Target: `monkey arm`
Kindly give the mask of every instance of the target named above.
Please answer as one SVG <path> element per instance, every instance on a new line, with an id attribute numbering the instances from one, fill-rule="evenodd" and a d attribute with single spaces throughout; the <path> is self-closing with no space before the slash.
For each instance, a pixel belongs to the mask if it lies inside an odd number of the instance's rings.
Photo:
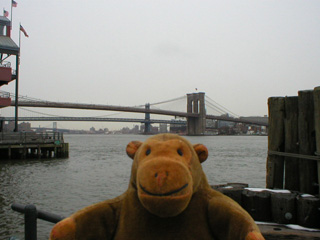
<path id="1" fill-rule="evenodd" d="M 74 240 L 97 239 L 112 239 L 114 235 L 116 229 L 121 203 L 121 195 L 120 197 L 95 204 L 87 207 L 75 213 L 69 217 L 61 221 L 54 226 L 51 232 L 49 240 Z"/>
<path id="2" fill-rule="evenodd" d="M 264 240 L 264 238 L 261 234 L 259 229 L 250 215 L 239 205 L 234 201 L 228 197 L 218 192 L 215 192 L 214 195 L 209 202 L 208 210 L 209 218 L 209 224 L 214 235 L 217 239 L 222 240 Z"/>

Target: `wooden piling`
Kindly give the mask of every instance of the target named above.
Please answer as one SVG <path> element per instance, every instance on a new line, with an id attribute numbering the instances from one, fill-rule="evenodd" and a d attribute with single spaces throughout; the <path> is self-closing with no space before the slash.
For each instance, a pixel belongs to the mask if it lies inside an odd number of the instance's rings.
<path id="1" fill-rule="evenodd" d="M 69 143 L 63 143 L 62 152 L 62 157 L 67 158 L 69 157 Z"/>
<path id="2" fill-rule="evenodd" d="M 41 149 L 39 144 L 37 148 L 37 154 L 39 160 L 41 157 Z"/>
<path id="3" fill-rule="evenodd" d="M 271 201 L 272 217 L 274 222 L 282 224 L 292 224 L 296 223 L 296 218 L 297 214 L 296 207 L 296 198 L 297 194 L 293 193 L 271 193 Z"/>
<path id="4" fill-rule="evenodd" d="M 284 108 L 285 97 L 272 97 L 268 99 L 269 115 L 269 119 L 268 142 L 268 150 L 275 151 L 284 151 Z M 284 157 L 275 155 L 268 155 L 267 162 L 267 169 L 266 184 L 267 188 L 278 188 L 283 189 L 284 161 Z"/>
<path id="5" fill-rule="evenodd" d="M 319 198 L 311 197 L 313 196 L 307 197 L 299 196 L 297 199 L 297 223 L 302 226 L 312 228 L 320 228 L 320 210 L 319 212 L 320 204 L 320 200 Z"/>
<path id="6" fill-rule="evenodd" d="M 229 183 L 225 184 L 212 186 L 214 189 L 220 192 L 236 201 L 239 205 L 242 205 L 242 193 L 248 185 L 249 184 L 241 183 Z"/>
<path id="7" fill-rule="evenodd" d="M 298 132 L 298 97 L 285 97 L 285 114 L 284 121 L 285 137 L 284 135 L 285 141 L 285 153 L 299 153 L 299 146 L 298 141 L 299 143 Z M 284 188 L 286 189 L 299 191 L 299 159 L 290 157 L 285 157 L 284 162 L 285 160 L 285 184 Z"/>
<path id="8" fill-rule="evenodd" d="M 246 189 L 242 193 L 242 205 L 245 210 L 257 221 L 272 221 L 271 201 L 270 200 L 270 192 L 266 191 L 258 192 L 251 191 Z"/>
<path id="9" fill-rule="evenodd" d="M 313 91 L 298 91 L 299 107 L 298 127 L 299 139 L 299 153 L 303 155 L 313 155 L 316 150 L 315 141 L 314 115 L 314 110 Z M 311 161 L 303 159 L 300 159 L 299 164 L 300 192 L 313 194 L 317 193 L 317 189 L 315 184 L 317 183 L 317 164 L 315 161 Z"/>
<path id="10" fill-rule="evenodd" d="M 320 200 L 319 198 L 309 194 L 300 194 L 296 191 L 292 192 L 287 190 L 286 191 L 260 190 L 252 188 L 247 188 L 247 184 L 228 183 L 228 184 L 213 185 L 212 188 L 228 196 L 240 204 L 256 221 L 273 222 L 281 224 L 298 224 L 305 227 L 320 228 Z M 241 192 L 241 200 L 239 200 L 238 192 Z M 320 238 L 320 231 L 319 233 L 319 240 Z"/>
<path id="11" fill-rule="evenodd" d="M 11 159 L 12 155 L 11 147 L 9 145 L 8 150 L 8 159 Z"/>
<path id="12" fill-rule="evenodd" d="M 314 100 L 314 117 L 315 129 L 316 147 L 316 153 L 319 157 L 320 155 L 320 87 L 315 87 L 317 88 L 314 88 L 313 96 Z M 318 191 L 320 194 L 320 161 L 318 161 L 317 164 L 318 186 L 319 187 Z"/>

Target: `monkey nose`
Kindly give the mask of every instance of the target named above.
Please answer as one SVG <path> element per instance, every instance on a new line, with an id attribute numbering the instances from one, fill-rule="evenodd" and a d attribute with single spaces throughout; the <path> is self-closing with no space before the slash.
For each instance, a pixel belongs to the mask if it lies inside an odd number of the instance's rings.
<path id="1" fill-rule="evenodd" d="M 160 187 L 162 187 L 166 180 L 169 175 L 169 172 L 168 171 L 165 171 L 161 172 L 157 172 L 156 171 L 155 176 L 157 183 L 157 185 Z"/>

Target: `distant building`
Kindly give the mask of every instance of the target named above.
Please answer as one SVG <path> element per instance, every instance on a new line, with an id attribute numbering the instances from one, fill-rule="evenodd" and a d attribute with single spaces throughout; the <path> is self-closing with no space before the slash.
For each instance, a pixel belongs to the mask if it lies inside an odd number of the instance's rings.
<path id="1" fill-rule="evenodd" d="M 19 131 L 32 131 L 31 128 L 31 123 L 27 122 L 23 122 L 19 124 L 18 123 L 18 127 Z M 14 131 L 15 127 L 15 122 L 11 121 L 6 124 L 4 124 L 3 129 L 4 132 L 10 132 Z"/>
<path id="2" fill-rule="evenodd" d="M 187 125 L 185 124 L 170 124 L 170 133 L 172 133 L 185 134 L 187 131 Z"/>
<path id="3" fill-rule="evenodd" d="M 160 133 L 167 133 L 168 132 L 167 128 L 167 124 L 160 124 Z"/>
<path id="4" fill-rule="evenodd" d="M 134 134 L 138 134 L 139 132 L 139 127 L 140 126 L 136 125 L 132 128 L 131 132 Z"/>
<path id="5" fill-rule="evenodd" d="M 266 115 L 262 117 L 258 116 L 242 117 L 239 118 L 241 119 L 254 122 L 259 122 L 265 124 L 269 123 L 268 122 L 268 116 Z"/>

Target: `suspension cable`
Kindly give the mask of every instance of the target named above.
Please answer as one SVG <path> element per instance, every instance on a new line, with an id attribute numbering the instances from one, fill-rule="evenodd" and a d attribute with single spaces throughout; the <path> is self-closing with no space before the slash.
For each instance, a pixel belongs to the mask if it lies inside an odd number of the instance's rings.
<path id="1" fill-rule="evenodd" d="M 21 107 L 19 108 L 22 109 L 22 110 L 30 112 L 44 115 L 48 116 L 59 117 L 65 117 L 60 115 L 49 114 L 45 113 L 32 110 Z"/>
<path id="2" fill-rule="evenodd" d="M 226 114 L 226 112 L 213 104 L 209 102 L 207 102 L 206 105 L 207 107 L 215 111 L 216 111 L 221 114 Z"/>
<path id="3" fill-rule="evenodd" d="M 49 114 L 41 112 L 28 109 L 20 107 L 21 110 L 22 108 L 22 110 L 34 113 L 41 114 L 46 116 L 59 117 L 67 117 L 64 115 L 65 116 L 59 115 Z M 113 114 L 102 115 L 96 116 L 92 116 L 95 118 L 100 118 L 109 116 L 118 115 L 122 113 L 111 113 Z"/>
<path id="4" fill-rule="evenodd" d="M 227 113 L 229 113 L 236 117 L 241 117 L 239 115 L 234 113 L 220 104 L 215 101 L 208 96 L 205 97 L 207 98 L 211 101 L 216 105 L 218 105 L 220 108 L 225 109 L 223 110 Z"/>
<path id="5" fill-rule="evenodd" d="M 149 104 L 152 105 L 152 106 L 166 103 L 175 101 L 180 100 L 186 97 L 184 96 L 180 96 L 182 97 L 179 97 L 172 99 L 159 102 L 155 103 L 154 103 Z"/>

